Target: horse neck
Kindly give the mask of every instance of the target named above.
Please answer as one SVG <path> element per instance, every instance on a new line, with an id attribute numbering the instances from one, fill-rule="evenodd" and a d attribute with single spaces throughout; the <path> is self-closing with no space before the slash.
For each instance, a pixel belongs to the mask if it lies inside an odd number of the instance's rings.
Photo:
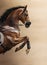
<path id="1" fill-rule="evenodd" d="M 19 25 L 16 24 L 19 24 L 19 20 L 17 15 L 21 12 L 18 10 L 19 11 L 16 10 L 14 11 L 8 16 L 6 20 L 5 25 L 8 25 L 15 28 L 19 28 Z"/>
<path id="2" fill-rule="evenodd" d="M 19 27 L 20 26 L 16 24 L 19 24 L 19 20 L 15 19 L 15 21 L 12 21 L 11 18 L 9 18 L 6 20 L 6 24 L 5 22 L 4 26 L 8 26 L 7 25 L 11 27 L 13 27 L 18 30 L 20 30 Z"/>

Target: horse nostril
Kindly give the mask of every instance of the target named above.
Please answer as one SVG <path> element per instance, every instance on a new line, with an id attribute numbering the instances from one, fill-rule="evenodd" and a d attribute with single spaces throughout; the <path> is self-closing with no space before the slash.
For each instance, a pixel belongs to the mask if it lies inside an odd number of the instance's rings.
<path id="1" fill-rule="evenodd" d="M 28 28 L 31 24 L 31 22 L 27 22 L 25 25 L 25 27 L 27 27 Z"/>
<path id="2" fill-rule="evenodd" d="M 31 25 L 31 22 L 30 23 Z"/>

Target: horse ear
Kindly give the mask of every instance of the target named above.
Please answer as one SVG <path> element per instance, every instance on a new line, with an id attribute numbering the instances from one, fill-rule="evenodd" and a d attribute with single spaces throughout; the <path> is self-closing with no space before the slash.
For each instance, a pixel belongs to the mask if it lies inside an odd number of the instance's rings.
<path id="1" fill-rule="evenodd" d="M 27 5 L 26 5 L 23 10 L 23 14 L 26 10 L 27 8 Z"/>
<path id="2" fill-rule="evenodd" d="M 26 5 L 23 10 L 22 13 L 22 14 L 26 11 L 27 5 Z"/>
<path id="3" fill-rule="evenodd" d="M 26 5 L 23 10 L 24 11 L 20 12 L 20 14 L 19 15 L 24 13 L 26 11 L 27 5 Z"/>
<path id="4" fill-rule="evenodd" d="M 26 10 L 27 6 L 27 4 L 25 7 Z"/>

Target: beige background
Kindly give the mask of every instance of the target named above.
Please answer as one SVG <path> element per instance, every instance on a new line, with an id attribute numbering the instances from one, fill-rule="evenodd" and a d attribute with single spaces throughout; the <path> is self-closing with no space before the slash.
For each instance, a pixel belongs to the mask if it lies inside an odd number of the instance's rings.
<path id="1" fill-rule="evenodd" d="M 47 0 L 0 0 L 0 17 L 6 9 L 19 5 L 28 5 L 29 16 L 32 23 L 32 24 L 29 29 L 26 29 L 23 25 L 22 28 L 20 26 L 21 32 L 21 34 L 22 36 L 27 35 L 30 39 L 31 47 L 32 47 L 29 54 L 27 56 L 25 50 L 26 50 L 26 46 L 21 50 L 19 52 L 15 53 L 14 51 L 16 47 L 12 49 L 4 55 L 0 55 L 0 65 L 47 65 Z"/>

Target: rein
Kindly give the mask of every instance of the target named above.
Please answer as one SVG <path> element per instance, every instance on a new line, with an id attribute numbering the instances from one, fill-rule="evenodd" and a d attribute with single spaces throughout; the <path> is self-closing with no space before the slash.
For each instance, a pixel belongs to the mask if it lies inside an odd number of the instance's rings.
<path id="1" fill-rule="evenodd" d="M 22 24 L 16 24 L 14 25 L 21 26 L 25 26 Z"/>

